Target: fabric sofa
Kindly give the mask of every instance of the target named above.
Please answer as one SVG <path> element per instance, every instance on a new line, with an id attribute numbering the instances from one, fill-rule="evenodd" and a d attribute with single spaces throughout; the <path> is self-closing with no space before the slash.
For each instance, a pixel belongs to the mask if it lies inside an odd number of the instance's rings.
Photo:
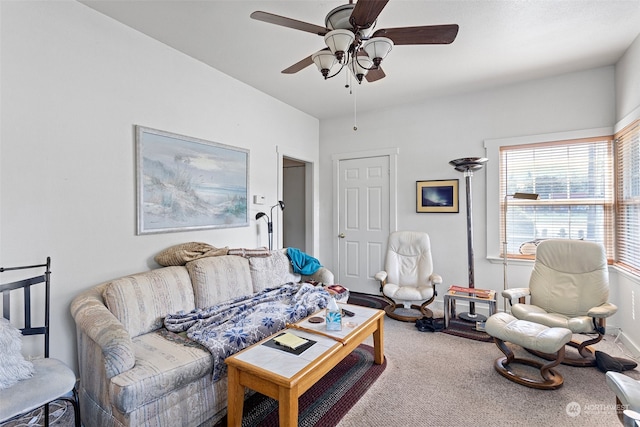
<path id="1" fill-rule="evenodd" d="M 234 255 L 205 256 L 179 265 L 168 266 L 120 278 L 101 284 L 78 295 L 71 304 L 71 311 L 76 324 L 80 380 L 79 388 L 82 418 L 85 426 L 189 426 L 212 425 L 223 416 L 227 400 L 226 374 L 216 381 L 212 375 L 213 359 L 209 351 L 181 335 L 169 332 L 163 326 L 163 319 L 170 314 L 204 308 L 241 296 L 254 294 L 262 290 L 287 283 L 311 280 L 328 285 L 333 284 L 333 274 L 323 266 L 311 276 L 302 276 L 293 272 L 291 263 L 284 251 L 272 251 L 268 257 L 246 257 Z"/>

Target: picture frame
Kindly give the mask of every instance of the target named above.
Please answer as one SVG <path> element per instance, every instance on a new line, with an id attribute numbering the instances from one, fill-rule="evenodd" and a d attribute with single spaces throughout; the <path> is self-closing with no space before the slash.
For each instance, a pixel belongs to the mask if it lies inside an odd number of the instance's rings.
<path id="1" fill-rule="evenodd" d="M 136 151 L 137 217 L 137 235 L 195 230 L 240 227 L 249 226 L 249 150 L 205 140 L 135 125 Z"/>
<path id="2" fill-rule="evenodd" d="M 440 180 L 416 181 L 416 213 L 459 213 L 459 179 L 451 179 L 449 180 Z"/>

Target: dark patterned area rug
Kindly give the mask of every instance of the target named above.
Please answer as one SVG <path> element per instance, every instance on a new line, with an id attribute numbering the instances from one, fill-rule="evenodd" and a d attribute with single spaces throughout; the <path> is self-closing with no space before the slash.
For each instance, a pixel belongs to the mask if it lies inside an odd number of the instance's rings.
<path id="1" fill-rule="evenodd" d="M 441 331 L 446 334 L 471 339 L 478 341 L 489 342 L 493 342 L 493 338 L 485 332 L 476 330 L 476 326 L 475 322 L 471 322 L 467 321 L 457 318 L 453 319 L 450 319 L 449 326 L 448 328 Z"/>
<path id="2" fill-rule="evenodd" d="M 384 309 L 390 303 L 381 296 L 373 295 L 364 293 L 354 292 L 350 292 L 349 298 L 347 302 L 351 304 L 374 308 L 379 309 Z"/>
<path id="3" fill-rule="evenodd" d="M 373 348 L 363 344 L 357 348 L 299 398 L 299 415 L 298 426 L 303 427 L 324 427 L 335 426 L 376 380 L 384 370 L 386 366 L 386 361 L 381 365 L 373 364 Z M 242 427 L 278 427 L 278 402 L 259 393 L 255 393 L 245 401 Z M 226 415 L 214 427 L 222 427 L 227 425 Z"/>

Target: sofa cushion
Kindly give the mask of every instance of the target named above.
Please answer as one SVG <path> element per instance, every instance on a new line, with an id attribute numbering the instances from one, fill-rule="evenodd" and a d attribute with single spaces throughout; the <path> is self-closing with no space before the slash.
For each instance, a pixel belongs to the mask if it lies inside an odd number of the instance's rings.
<path id="1" fill-rule="evenodd" d="M 271 251 L 271 256 L 260 258 L 250 258 L 249 262 L 252 284 L 253 282 L 253 292 L 260 292 L 265 289 L 278 287 L 290 282 L 298 283 L 301 279 L 301 275 L 293 273 L 290 261 L 286 254 L 280 250 Z"/>
<path id="2" fill-rule="evenodd" d="M 195 302 L 195 308 L 206 308 L 239 296 L 249 295 L 253 293 L 248 261 L 241 256 L 224 256 L 203 258 L 190 262 L 186 265 L 193 287 Z"/>
<path id="3" fill-rule="evenodd" d="M 108 308 L 121 323 L 128 332 L 133 337 L 161 328 L 163 319 L 167 314 L 191 310 L 195 307 L 193 290 L 189 276 L 184 267 L 166 267 L 113 280 L 105 286 L 103 297 Z"/>
<path id="4" fill-rule="evenodd" d="M 155 332 L 142 335 L 132 339 L 136 356 L 136 363 L 133 368 L 112 378 L 109 386 L 112 402 L 118 410 L 124 413 L 129 413 L 171 392 L 197 380 L 206 375 L 211 375 L 213 364 L 211 353 L 194 342 L 171 333 L 163 329 Z"/>

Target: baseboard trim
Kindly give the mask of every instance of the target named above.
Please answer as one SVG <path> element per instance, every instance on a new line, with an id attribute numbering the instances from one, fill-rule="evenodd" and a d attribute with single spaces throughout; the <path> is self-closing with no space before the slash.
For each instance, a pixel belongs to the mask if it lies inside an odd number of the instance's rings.
<path id="1" fill-rule="evenodd" d="M 634 342 L 625 334 L 623 330 L 617 327 L 607 327 L 608 333 L 615 337 L 614 342 L 618 341 L 622 343 L 635 359 L 640 359 L 640 347 Z"/>

